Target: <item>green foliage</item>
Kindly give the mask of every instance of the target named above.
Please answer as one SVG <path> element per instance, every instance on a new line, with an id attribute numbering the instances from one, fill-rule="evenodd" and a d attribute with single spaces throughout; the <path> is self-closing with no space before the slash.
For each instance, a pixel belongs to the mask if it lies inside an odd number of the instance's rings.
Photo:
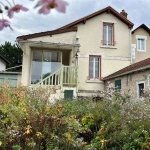
<path id="1" fill-rule="evenodd" d="M 91 100 L 92 98 L 81 99 L 65 101 L 59 101 L 54 104 L 48 104 L 49 95 L 44 89 L 40 89 L 33 91 L 22 87 L 13 89 L 8 87 L 3 87 L 0 93 L 0 148 L 9 147 L 18 150 L 20 149 L 41 150 L 89 150 L 150 150 L 150 104 L 146 102 L 138 100 L 132 100 L 130 95 L 118 93 L 114 92 L 112 100 L 108 100 L 107 97 L 100 101 L 95 102 Z"/>
<path id="2" fill-rule="evenodd" d="M 13 150 L 21 150 L 21 147 L 18 145 L 14 145 L 13 148 Z"/>
<path id="3" fill-rule="evenodd" d="M 5 44 L 0 46 L 0 54 L 6 58 L 10 63 L 11 64 L 7 64 L 6 67 L 7 68 L 9 68 L 17 66 L 22 65 L 22 56 L 23 54 L 21 49 L 14 44 L 13 46 L 10 42 L 5 42 Z M 22 67 L 17 67 L 19 68 L 15 68 L 8 71 L 21 71 Z"/>

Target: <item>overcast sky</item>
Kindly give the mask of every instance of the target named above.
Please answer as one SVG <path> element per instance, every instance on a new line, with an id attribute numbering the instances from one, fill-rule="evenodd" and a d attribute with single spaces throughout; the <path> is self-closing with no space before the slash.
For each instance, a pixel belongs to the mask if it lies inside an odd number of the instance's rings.
<path id="1" fill-rule="evenodd" d="M 24 6 L 28 7 L 31 10 L 27 12 L 22 12 L 18 14 L 15 14 L 13 18 L 11 20 L 10 19 L 13 30 L 12 32 L 9 28 L 5 28 L 4 30 L 0 31 L 0 44 L 4 44 L 6 40 L 12 43 L 14 43 L 17 36 L 19 36 L 29 34 L 46 31 L 53 30 L 58 28 L 83 17 L 106 7 L 109 6 L 113 7 L 116 11 L 121 12 L 122 9 L 126 9 L 125 10 L 128 14 L 128 19 L 135 24 L 133 29 L 144 23 L 145 24 L 149 27 L 150 27 L 150 0 L 65 0 L 70 4 L 67 6 L 67 10 L 65 14 L 60 13 L 55 10 L 52 10 L 50 14 L 46 15 L 40 15 L 37 13 L 38 9 L 33 9 L 37 0 L 15 0 L 16 3 L 20 4 L 24 3 Z M 6 1 L 2 0 L 0 1 L 4 2 Z M 12 2 L 11 0 L 8 1 Z"/>

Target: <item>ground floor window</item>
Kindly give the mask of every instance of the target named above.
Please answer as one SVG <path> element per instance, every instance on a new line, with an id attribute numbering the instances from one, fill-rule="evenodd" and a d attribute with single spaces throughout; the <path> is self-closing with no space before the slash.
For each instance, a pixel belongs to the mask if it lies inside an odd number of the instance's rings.
<path id="1" fill-rule="evenodd" d="M 143 91 L 145 87 L 145 83 L 143 82 L 139 82 L 137 85 L 137 91 L 138 97 L 144 96 L 143 95 Z"/>
<path id="2" fill-rule="evenodd" d="M 121 80 L 119 79 L 120 80 L 115 80 L 115 89 L 116 91 L 120 91 L 121 89 Z"/>
<path id="3" fill-rule="evenodd" d="M 101 56 L 89 56 L 89 79 L 100 79 L 101 77 Z"/>
<path id="4" fill-rule="evenodd" d="M 61 52 L 52 51 L 40 50 L 33 50 L 32 61 L 31 78 L 31 84 L 35 84 L 37 83 L 49 75 L 53 73 L 58 70 L 61 66 Z"/>

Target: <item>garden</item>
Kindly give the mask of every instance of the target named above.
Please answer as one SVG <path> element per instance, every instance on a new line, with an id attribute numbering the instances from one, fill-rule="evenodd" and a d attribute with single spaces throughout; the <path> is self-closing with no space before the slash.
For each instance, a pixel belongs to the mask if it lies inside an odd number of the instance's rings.
<path id="1" fill-rule="evenodd" d="M 150 104 L 148 91 L 142 99 L 133 100 L 132 95 L 126 91 L 126 93 L 118 92 L 109 88 L 106 92 L 98 92 L 99 98 L 95 98 L 90 97 L 74 99 L 62 100 L 52 104 L 48 101 L 50 95 L 44 89 L 40 88 L 36 90 L 31 90 L 25 87 L 13 88 L 6 86 L 1 88 L 0 95 L 0 150 L 150 150 Z"/>

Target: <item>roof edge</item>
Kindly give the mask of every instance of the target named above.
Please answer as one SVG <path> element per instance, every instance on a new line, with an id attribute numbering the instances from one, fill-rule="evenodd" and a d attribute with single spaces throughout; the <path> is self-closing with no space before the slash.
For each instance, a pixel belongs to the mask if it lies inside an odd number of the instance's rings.
<path id="1" fill-rule="evenodd" d="M 51 36 L 57 34 L 69 32 L 77 32 L 78 28 L 76 27 L 69 27 L 71 28 L 63 29 L 58 29 L 50 31 L 43 32 L 31 34 L 28 35 L 18 36 L 17 39 L 27 40 L 28 39 L 39 37 L 44 36 L 49 36 L 47 35 Z"/>
<path id="2" fill-rule="evenodd" d="M 93 13 L 82 18 L 72 22 L 66 25 L 59 28 L 57 29 L 63 29 L 74 26 L 82 22 L 85 22 L 87 20 L 100 14 L 106 12 L 114 14 L 115 16 L 121 20 L 126 24 L 128 24 L 128 25 L 131 29 L 134 25 L 134 24 L 118 12 L 110 6 L 107 7 Z"/>
<path id="3" fill-rule="evenodd" d="M 137 27 L 137 28 L 132 31 L 132 35 L 137 29 L 142 28 L 150 34 L 150 31 L 149 26 L 148 28 L 145 24 L 141 24 L 141 25 Z"/>
<path id="4" fill-rule="evenodd" d="M 1 55 L 0 54 L 0 58 L 7 63 L 10 64 L 10 63 L 6 58 Z"/>
<path id="5" fill-rule="evenodd" d="M 111 77 L 107 77 L 107 76 L 102 79 L 103 80 L 113 79 L 113 78 L 122 76 L 128 74 L 139 71 L 144 70 L 148 68 L 150 68 L 150 64 L 149 66 L 138 68 L 140 69 L 137 69 L 130 71 L 117 75 Z M 110 75 L 109 74 L 109 76 L 110 76 Z"/>

